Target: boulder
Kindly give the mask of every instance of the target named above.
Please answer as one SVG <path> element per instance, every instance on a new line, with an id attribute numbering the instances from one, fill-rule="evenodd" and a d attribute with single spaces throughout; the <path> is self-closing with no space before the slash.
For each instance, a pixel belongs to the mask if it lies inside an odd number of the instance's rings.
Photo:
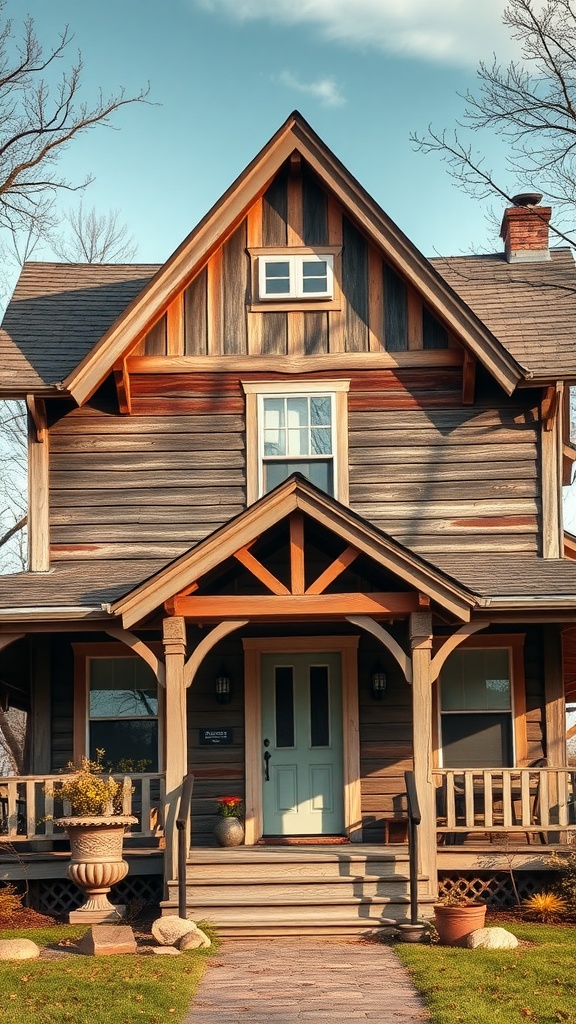
<path id="1" fill-rule="evenodd" d="M 126 925 L 109 925 L 101 924 L 92 926 L 84 935 L 80 941 L 78 948 L 81 953 L 95 956 L 125 954 L 133 954 L 137 952 L 136 942 L 132 928 Z"/>
<path id="2" fill-rule="evenodd" d="M 157 919 L 152 925 L 151 930 L 153 936 L 161 946 L 176 946 L 184 936 L 191 934 L 196 934 L 201 940 L 193 947 L 191 946 L 187 948 L 206 948 L 211 945 L 210 941 L 206 935 L 200 930 L 192 920 L 184 919 L 174 915 L 170 915 Z"/>
<path id="3" fill-rule="evenodd" d="M 511 933 L 505 929 L 500 927 L 488 927 L 475 930 L 469 934 L 467 941 L 468 948 L 473 949 L 512 949 L 518 947 L 518 939 Z"/>
<path id="4" fill-rule="evenodd" d="M 182 936 L 182 938 L 178 940 L 177 945 L 179 950 L 184 951 L 199 948 L 209 948 L 211 945 L 211 941 L 208 937 L 202 930 L 195 926 L 195 929 Z"/>
<path id="5" fill-rule="evenodd" d="M 181 955 L 181 951 L 173 946 L 157 946 L 152 948 L 152 953 L 159 955 Z"/>
<path id="6" fill-rule="evenodd" d="M 23 938 L 16 938 L 14 939 L 4 939 L 0 940 L 0 960 L 22 960 L 35 959 L 40 956 L 40 949 L 38 945 L 31 940 Z"/>

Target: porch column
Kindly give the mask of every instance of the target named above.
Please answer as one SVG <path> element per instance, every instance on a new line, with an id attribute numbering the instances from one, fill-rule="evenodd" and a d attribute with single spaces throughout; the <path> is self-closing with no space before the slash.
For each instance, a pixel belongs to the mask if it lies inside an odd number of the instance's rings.
<path id="1" fill-rule="evenodd" d="M 177 862 L 176 830 L 175 825 L 182 785 L 182 781 L 187 769 L 186 687 L 184 681 L 184 667 L 186 652 L 186 627 L 184 617 L 171 617 L 163 620 L 163 637 L 166 673 L 165 716 L 165 763 L 166 785 L 165 838 L 166 845 L 165 860 L 165 880 L 175 879 Z"/>
<path id="2" fill-rule="evenodd" d="M 419 831 L 420 871 L 428 877 L 427 890 L 429 894 L 437 895 L 436 808 L 436 796 L 432 773 L 432 689 L 430 667 L 432 643 L 432 617 L 430 613 L 412 613 L 410 617 L 410 637 L 412 654 L 413 696 L 413 759 L 415 779 L 422 819 Z"/>
<path id="3" fill-rule="evenodd" d="M 549 767 L 564 767 L 566 763 L 566 726 L 564 684 L 562 658 L 562 639 L 559 627 L 551 624 L 543 627 L 544 635 L 544 673 L 545 707 L 546 745 L 545 753 Z"/>

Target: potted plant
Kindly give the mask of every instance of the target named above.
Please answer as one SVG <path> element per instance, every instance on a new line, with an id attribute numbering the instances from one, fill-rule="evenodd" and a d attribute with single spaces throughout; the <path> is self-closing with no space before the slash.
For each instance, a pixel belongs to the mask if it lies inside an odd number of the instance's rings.
<path id="1" fill-rule="evenodd" d="M 224 796 L 217 799 L 217 813 L 219 817 L 214 828 L 215 838 L 220 846 L 234 846 L 241 845 L 244 840 L 244 827 L 240 819 L 243 813 L 243 802 L 241 798 L 236 796 Z"/>
<path id="2" fill-rule="evenodd" d="M 70 920 L 94 923 L 122 916 L 125 908 L 112 905 L 107 897 L 111 886 L 122 880 L 128 872 L 130 866 L 122 859 L 123 839 L 126 828 L 137 821 L 135 817 L 121 814 L 122 786 L 110 776 L 105 776 L 102 762 L 103 750 L 97 750 L 95 760 L 82 757 L 79 767 L 69 762 L 67 770 L 74 773 L 63 781 L 58 794 L 62 800 L 70 804 L 72 815 L 58 819 L 56 823 L 65 828 L 70 840 L 71 858 L 67 871 L 68 877 L 86 891 L 86 901 L 80 909 L 71 913 Z"/>
<path id="3" fill-rule="evenodd" d="M 434 906 L 434 924 L 440 941 L 443 945 L 458 946 L 467 946 L 467 936 L 472 932 L 485 926 L 486 905 L 453 888 L 453 890 L 441 898 Z"/>

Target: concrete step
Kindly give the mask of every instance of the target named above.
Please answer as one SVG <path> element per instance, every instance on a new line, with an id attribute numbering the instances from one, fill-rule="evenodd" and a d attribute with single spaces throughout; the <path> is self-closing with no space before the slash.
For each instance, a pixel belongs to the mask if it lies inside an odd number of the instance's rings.
<path id="1" fill-rule="evenodd" d="M 406 899 L 408 888 L 408 880 L 403 878 L 364 878 L 354 879 L 341 877 L 321 879 L 316 877 L 295 879 L 290 877 L 283 880 L 264 878 L 210 879 L 196 880 L 189 877 L 186 888 L 188 901 L 192 903 L 233 902 L 237 904 L 264 905 L 294 903 L 323 904 L 327 903 L 373 899 Z"/>

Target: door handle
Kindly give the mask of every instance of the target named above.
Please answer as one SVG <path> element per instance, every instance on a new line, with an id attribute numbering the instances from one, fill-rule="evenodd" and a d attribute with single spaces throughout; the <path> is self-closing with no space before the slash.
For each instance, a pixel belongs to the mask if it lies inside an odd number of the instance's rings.
<path id="1" fill-rule="evenodd" d="M 269 764 L 271 757 L 270 751 L 266 750 L 264 754 L 265 768 L 265 780 L 266 782 L 270 781 L 269 768 Z"/>

